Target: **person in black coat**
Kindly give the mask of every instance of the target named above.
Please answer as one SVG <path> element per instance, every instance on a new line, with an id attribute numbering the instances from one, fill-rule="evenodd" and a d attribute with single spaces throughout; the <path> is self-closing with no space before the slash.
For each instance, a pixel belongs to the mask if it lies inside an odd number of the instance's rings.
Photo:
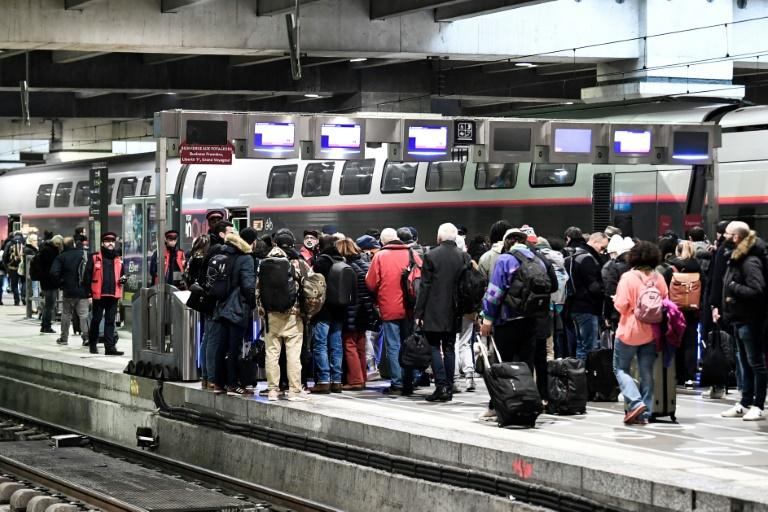
<path id="1" fill-rule="evenodd" d="M 458 230 L 453 224 L 447 223 L 438 227 L 437 240 L 439 245 L 424 255 L 421 281 L 414 312 L 417 325 L 423 330 L 432 350 L 432 368 L 435 375 L 436 391 L 425 399 L 429 401 L 452 401 L 453 382 L 455 363 L 455 348 L 456 334 L 460 328 L 460 318 L 455 309 L 455 292 L 458 280 L 463 269 L 470 263 L 471 259 L 467 254 L 458 249 L 455 241 L 458 235 Z"/>
<path id="2" fill-rule="evenodd" d="M 326 295 L 326 300 L 321 310 L 313 319 L 315 323 L 313 330 L 313 344 L 312 348 L 315 367 L 316 383 L 310 392 L 323 394 L 342 391 L 342 368 L 343 356 L 342 329 L 347 313 L 346 306 L 340 306 L 331 303 Z M 315 261 L 313 270 L 325 277 L 328 282 L 332 266 L 337 262 L 345 262 L 336 246 L 337 239 L 332 235 L 323 235 L 320 239 L 319 245 L 320 249 Z"/>
<path id="3" fill-rule="evenodd" d="M 346 374 L 346 384 L 341 388 L 345 390 L 359 390 L 364 389 L 367 375 L 366 331 L 375 331 L 379 329 L 374 297 L 365 284 L 365 277 L 370 267 L 370 262 L 362 258 L 362 251 L 355 243 L 353 239 L 348 239 L 336 241 L 336 246 L 341 255 L 355 272 L 357 279 L 356 298 L 355 302 L 346 308 L 346 318 L 342 330 L 342 335 L 347 373 Z"/>
<path id="4" fill-rule="evenodd" d="M 596 232 L 591 235 L 587 243 L 574 243 L 575 251 L 565 263 L 566 270 L 569 274 L 570 283 L 573 293 L 568 299 L 568 308 L 571 318 L 575 321 L 576 335 L 576 357 L 586 362 L 588 353 L 596 349 L 598 344 L 600 318 L 603 312 L 604 294 L 601 272 L 603 264 L 603 254 L 608 244 L 608 239 L 603 232 Z"/>
<path id="5" fill-rule="evenodd" d="M 55 333 L 52 327 L 54 308 L 56 304 L 57 294 L 59 283 L 50 272 L 55 259 L 59 255 L 63 248 L 63 237 L 56 235 L 49 240 L 43 243 L 34 262 L 43 294 L 43 308 L 40 333 Z"/>
<path id="6" fill-rule="evenodd" d="M 75 323 L 80 326 L 78 330 L 81 334 L 83 345 L 88 345 L 88 306 L 87 293 L 83 285 L 83 275 L 87 261 L 87 254 L 82 248 L 78 249 L 72 237 L 66 237 L 63 242 L 63 252 L 57 256 L 52 265 L 50 273 L 55 280 L 60 283 L 63 296 L 62 306 L 61 337 L 56 340 L 58 344 L 64 345 L 68 343 L 69 328 L 73 315 L 76 315 Z"/>
<path id="7" fill-rule="evenodd" d="M 733 248 L 723 282 L 723 316 L 733 328 L 740 356 L 738 361 L 742 371 L 742 401 L 720 414 L 724 417 L 741 417 L 745 420 L 765 420 L 763 413 L 768 377 L 765 364 L 764 343 L 764 331 L 766 308 L 766 282 L 765 277 L 767 270 L 766 245 L 745 222 L 734 221 L 729 224 L 725 231 L 726 245 Z"/>

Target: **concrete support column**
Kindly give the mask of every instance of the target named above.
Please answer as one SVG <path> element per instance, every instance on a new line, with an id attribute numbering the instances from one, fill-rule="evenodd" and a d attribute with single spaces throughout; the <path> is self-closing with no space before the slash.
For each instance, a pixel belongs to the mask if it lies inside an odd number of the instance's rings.
<path id="1" fill-rule="evenodd" d="M 733 39 L 733 2 L 729 0 L 715 0 L 708 2 L 672 2 L 665 0 L 644 0 L 637 6 L 639 34 L 647 36 L 636 41 L 638 58 L 600 63 L 597 68 L 598 86 L 582 89 L 582 98 L 586 101 L 607 101 L 670 95 L 693 95 L 730 98 L 741 98 L 745 95 L 743 86 L 732 86 L 733 63 L 728 56 L 732 55 Z"/>

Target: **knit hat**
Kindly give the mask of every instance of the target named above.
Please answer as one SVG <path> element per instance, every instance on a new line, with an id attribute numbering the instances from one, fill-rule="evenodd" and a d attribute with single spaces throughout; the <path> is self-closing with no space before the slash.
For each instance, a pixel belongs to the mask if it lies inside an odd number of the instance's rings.
<path id="1" fill-rule="evenodd" d="M 257 231 L 251 227 L 247 227 L 242 230 L 239 234 L 242 239 L 249 245 L 252 245 L 255 240 L 257 239 L 258 235 Z"/>
<path id="2" fill-rule="evenodd" d="M 277 231 L 273 236 L 273 240 L 276 246 L 277 246 L 284 250 L 287 248 L 293 249 L 295 244 L 295 238 L 292 232 L 288 228 L 284 228 Z"/>
<path id="3" fill-rule="evenodd" d="M 365 250 L 379 249 L 380 246 L 377 240 L 373 237 L 369 235 L 363 235 L 356 239 L 356 243 L 360 249 Z"/>

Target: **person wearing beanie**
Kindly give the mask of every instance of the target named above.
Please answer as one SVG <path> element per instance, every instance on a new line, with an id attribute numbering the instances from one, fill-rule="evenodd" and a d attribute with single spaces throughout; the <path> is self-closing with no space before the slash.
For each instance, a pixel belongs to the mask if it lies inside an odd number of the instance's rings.
<path id="1" fill-rule="evenodd" d="M 369 235 L 362 235 L 355 241 L 357 246 L 362 250 L 360 257 L 369 264 L 376 252 L 378 252 L 380 248 L 379 242 L 373 237 Z"/>
<path id="2" fill-rule="evenodd" d="M 614 234 L 609 241 L 607 249 L 611 259 L 606 262 L 601 270 L 604 287 L 604 312 L 603 317 L 610 326 L 613 331 L 617 328 L 620 317 L 619 313 L 614 307 L 613 298 L 615 295 L 621 276 L 631 268 L 627 258 L 629 252 L 634 245 L 634 243 L 630 237 L 622 238 L 620 234 Z"/>
<path id="3" fill-rule="evenodd" d="M 502 219 L 493 223 L 490 229 L 489 238 L 492 247 L 480 257 L 478 264 L 478 268 L 483 275 L 488 279 L 490 279 L 495 263 L 503 250 L 505 233 L 513 226 L 507 221 Z"/>
<path id="4" fill-rule="evenodd" d="M 94 354 L 98 353 L 97 346 L 100 321 L 104 318 L 105 355 L 123 355 L 123 352 L 116 350 L 115 327 L 115 319 L 117 311 L 118 300 L 122 297 L 123 285 L 125 281 L 123 262 L 115 251 L 117 235 L 112 232 L 105 232 L 101 239 L 102 243 L 100 251 L 93 254 L 88 258 L 83 278 L 84 287 L 88 295 L 92 300 L 92 318 L 89 330 L 89 341 L 90 353 Z"/>
<path id="5" fill-rule="evenodd" d="M 179 233 L 175 230 L 167 230 L 164 235 L 165 240 L 164 261 L 164 279 L 167 284 L 182 288 L 184 287 L 182 276 L 185 266 L 185 253 L 177 246 Z M 149 271 L 152 283 L 154 285 L 158 284 L 158 252 L 156 249 L 152 255 Z"/>
<path id="6" fill-rule="evenodd" d="M 326 224 L 328 225 L 323 225 L 321 228 L 321 234 L 326 235 L 335 235 L 338 231 L 338 229 L 336 225 L 330 224 Z"/>

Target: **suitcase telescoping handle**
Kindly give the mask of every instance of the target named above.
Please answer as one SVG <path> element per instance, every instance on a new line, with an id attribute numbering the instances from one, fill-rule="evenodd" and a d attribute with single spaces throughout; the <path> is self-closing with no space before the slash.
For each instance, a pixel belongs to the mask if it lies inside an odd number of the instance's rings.
<path id="1" fill-rule="evenodd" d="M 478 344 L 480 348 L 480 351 L 484 360 L 485 368 L 490 370 L 490 363 L 488 358 L 488 354 L 484 343 L 480 342 Z M 498 362 L 502 362 L 501 356 L 495 343 L 492 336 L 487 337 L 488 344 L 493 346 Z"/>

